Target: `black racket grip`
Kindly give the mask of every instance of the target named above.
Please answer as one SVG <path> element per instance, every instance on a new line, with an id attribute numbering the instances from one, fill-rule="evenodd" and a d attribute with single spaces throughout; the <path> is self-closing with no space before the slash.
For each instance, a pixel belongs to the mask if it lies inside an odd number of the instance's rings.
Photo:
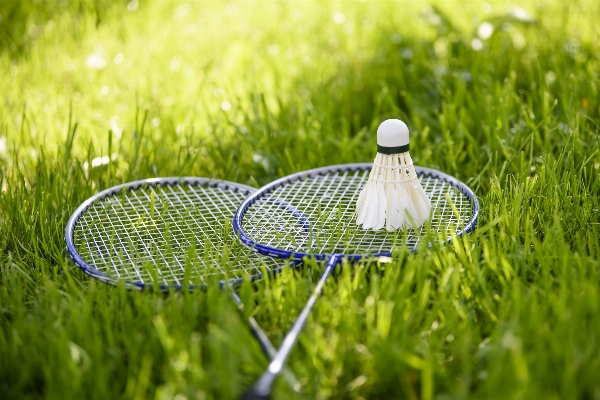
<path id="1" fill-rule="evenodd" d="M 272 398 L 270 392 L 266 394 L 256 390 L 255 387 L 251 387 L 241 395 L 240 400 L 271 400 Z"/>

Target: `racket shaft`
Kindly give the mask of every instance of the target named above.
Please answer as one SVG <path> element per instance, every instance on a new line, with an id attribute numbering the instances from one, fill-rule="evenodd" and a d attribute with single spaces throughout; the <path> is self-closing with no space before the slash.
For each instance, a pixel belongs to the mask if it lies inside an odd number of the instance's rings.
<path id="1" fill-rule="evenodd" d="M 270 363 L 267 370 L 252 388 L 242 396 L 242 400 L 262 398 L 265 399 L 269 398 L 272 386 L 275 379 L 282 370 L 286 360 L 294 346 L 307 320 L 310 313 L 322 291 L 324 285 L 327 279 L 336 266 L 341 262 L 343 256 L 334 255 L 329 257 L 324 271 L 311 296 L 300 314 L 290 330 L 286 335 L 277 353 Z"/>
<path id="2" fill-rule="evenodd" d="M 258 323 L 254 317 L 250 316 L 248 320 L 252 334 L 258 341 L 263 352 L 268 356 L 270 360 L 273 360 L 277 354 L 277 350 L 270 341 L 268 337 L 260 327 Z M 299 391 L 300 385 L 292 371 L 288 368 L 284 368 L 282 373 L 295 392 Z M 243 315 L 243 303 L 237 294 L 232 289 L 232 295 L 235 302 L 240 313 Z"/>

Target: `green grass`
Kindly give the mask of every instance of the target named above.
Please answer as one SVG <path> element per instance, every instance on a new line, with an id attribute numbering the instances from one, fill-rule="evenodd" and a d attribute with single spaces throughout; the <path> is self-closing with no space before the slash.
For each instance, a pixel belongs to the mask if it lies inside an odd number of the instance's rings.
<path id="1" fill-rule="evenodd" d="M 0 30 L 0 157 L 2 189 L 0 196 L 0 398 L 140 398 L 181 399 L 235 398 L 268 364 L 229 297 L 217 290 L 177 294 L 133 293 L 89 279 L 68 260 L 62 239 L 66 221 L 77 205 L 100 189 L 138 178 L 179 175 L 211 176 L 259 186 L 285 174 L 325 165 L 373 160 L 376 126 L 391 116 L 405 120 L 411 129 L 411 154 L 416 163 L 455 175 L 475 189 L 483 206 L 477 231 L 450 246 L 401 255 L 391 264 L 366 263 L 346 267 L 328 283 L 288 364 L 303 385 L 301 395 L 294 394 L 283 379 L 276 384 L 275 398 L 432 399 L 494 398 L 600 399 L 600 107 L 599 4 L 592 0 L 556 2 L 532 1 L 525 6 L 536 21 L 516 17 L 503 2 L 466 6 L 455 0 L 426 9 L 426 3 L 390 2 L 139 2 L 65 2 L 65 9 L 45 5 L 37 15 L 28 1 L 14 12 L 24 17 Z M 278 344 L 308 297 L 321 267 L 313 265 L 240 289 L 246 307 Z M 496 28 L 490 38 L 477 39 L 477 29 L 486 20 Z M 4 22 L 10 6 L 0 6 Z"/>

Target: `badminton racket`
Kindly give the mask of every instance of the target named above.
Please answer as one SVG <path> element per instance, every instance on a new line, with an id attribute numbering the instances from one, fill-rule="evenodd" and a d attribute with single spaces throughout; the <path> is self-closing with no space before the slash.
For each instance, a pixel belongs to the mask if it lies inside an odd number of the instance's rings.
<path id="1" fill-rule="evenodd" d="M 78 267 L 92 277 L 111 284 L 121 281 L 130 289 L 154 288 L 163 291 L 197 288 L 209 284 L 217 284 L 224 288 L 228 288 L 247 279 L 259 279 L 263 270 L 275 272 L 287 263 L 250 252 L 232 235 L 231 220 L 239 204 L 256 189 L 241 184 L 204 178 L 155 178 L 127 183 L 104 190 L 87 200 L 77 208 L 70 218 L 66 227 L 65 237 L 68 254 Z M 250 317 L 249 322 L 252 333 L 258 340 L 263 351 L 270 357 L 275 356 L 276 350 L 254 318 Z M 299 384 L 290 372 L 286 370 L 286 377 L 297 391 Z M 235 291 L 230 289 L 238 309 L 242 312 L 242 303 Z"/>
<path id="2" fill-rule="evenodd" d="M 300 262 L 306 257 L 325 261 L 324 271 L 307 303 L 290 330 L 284 338 L 276 356 L 272 359 L 267 369 L 255 384 L 243 395 L 242 399 L 265 399 L 270 397 L 272 384 L 280 372 L 300 333 L 320 293 L 327 278 L 341 261 L 355 262 L 369 256 L 391 256 L 393 249 L 406 248 L 410 251 L 415 251 L 419 245 L 430 245 L 437 240 L 449 243 L 453 237 L 469 233 L 475 228 L 479 210 L 478 200 L 470 188 L 452 176 L 432 169 L 415 167 L 420 182 L 432 203 L 431 221 L 418 230 L 398 231 L 393 232 L 366 230 L 356 224 L 355 216 L 356 202 L 360 191 L 367 181 L 372 163 L 330 166 L 298 173 L 280 179 L 265 186 L 252 194 L 241 204 L 234 217 L 233 224 L 236 236 L 246 245 L 261 254 Z"/>

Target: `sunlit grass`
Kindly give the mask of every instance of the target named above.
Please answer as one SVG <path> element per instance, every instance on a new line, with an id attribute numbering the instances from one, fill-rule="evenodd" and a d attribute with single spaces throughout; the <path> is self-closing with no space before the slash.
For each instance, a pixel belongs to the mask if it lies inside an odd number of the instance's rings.
<path id="1" fill-rule="evenodd" d="M 434 247 L 413 255 L 400 251 L 391 264 L 366 263 L 344 267 L 328 284 L 288 364 L 303 385 L 303 395 L 294 394 L 283 379 L 276 387 L 275 398 L 600 398 L 600 226 L 599 41 L 595 26 L 600 6 L 591 0 L 571 2 L 530 2 L 523 11 L 497 1 L 466 6 L 461 2 L 418 3 L 374 2 L 121 2 L 71 2 L 68 11 L 50 8 L 49 15 L 32 17 L 36 28 L 14 26 L 14 32 L 28 32 L 18 53 L 0 41 L 0 88 L 1 242 L 0 287 L 0 392 L 8 398 L 234 398 L 256 378 L 268 363 L 230 298 L 216 288 L 181 294 L 135 293 L 86 278 L 67 258 L 63 237 L 67 218 L 79 204 L 97 191 L 130 180 L 156 176 L 210 176 L 258 186 L 289 173 L 336 163 L 373 161 L 376 127 L 384 118 L 402 118 L 411 129 L 411 154 L 418 165 L 440 169 L 468 183 L 480 197 L 483 208 L 477 231 L 445 248 Z M 273 341 L 278 344 L 307 299 L 321 267 L 310 262 L 305 267 L 240 289 L 246 313 L 254 315 Z"/>

